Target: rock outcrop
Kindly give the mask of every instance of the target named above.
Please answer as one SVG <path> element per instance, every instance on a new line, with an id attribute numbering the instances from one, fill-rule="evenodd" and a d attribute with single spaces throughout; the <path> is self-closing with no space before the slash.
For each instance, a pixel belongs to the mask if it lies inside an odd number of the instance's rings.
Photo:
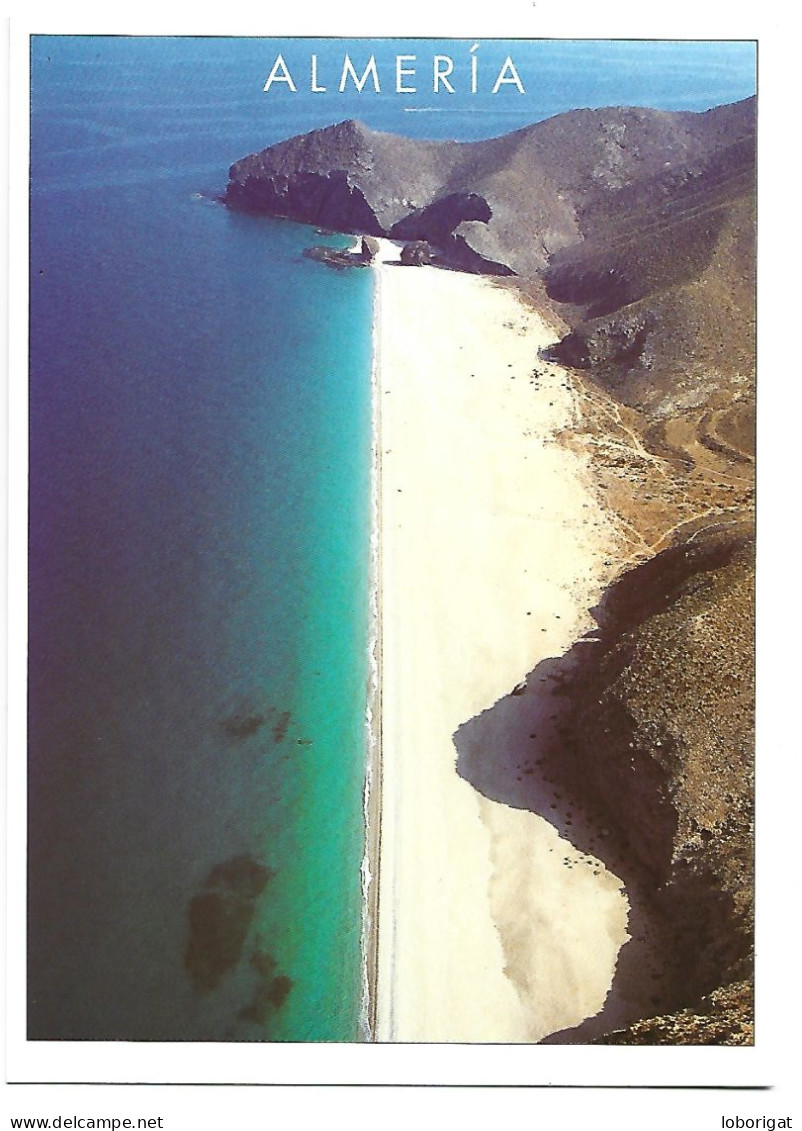
<path id="1" fill-rule="evenodd" d="M 371 237 L 363 237 L 362 243 L 359 250 L 332 247 L 328 245 L 314 245 L 304 250 L 305 256 L 323 263 L 330 267 L 340 270 L 351 267 L 367 267 L 373 262 L 374 254 L 366 246 L 365 241 Z"/>
<path id="2" fill-rule="evenodd" d="M 380 250 L 379 242 L 373 237 L 364 235 L 361 241 L 360 254 L 362 260 L 366 263 L 372 263 L 376 258 Z"/>
<path id="3" fill-rule="evenodd" d="M 405 244 L 400 253 L 400 261 L 403 266 L 420 266 L 432 263 L 433 259 L 432 250 L 429 244 L 424 240 L 415 240 L 415 241 Z"/>

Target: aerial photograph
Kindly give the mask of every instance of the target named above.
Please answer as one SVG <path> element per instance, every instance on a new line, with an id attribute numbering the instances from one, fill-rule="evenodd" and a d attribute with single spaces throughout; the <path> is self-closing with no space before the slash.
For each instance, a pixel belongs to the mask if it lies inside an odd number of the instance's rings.
<path id="1" fill-rule="evenodd" d="M 757 43 L 747 40 L 286 38 L 35 34 L 30 36 L 30 170 L 26 1034 L 29 1042 L 233 1042 L 749 1046 L 754 1044 L 754 776 Z"/>

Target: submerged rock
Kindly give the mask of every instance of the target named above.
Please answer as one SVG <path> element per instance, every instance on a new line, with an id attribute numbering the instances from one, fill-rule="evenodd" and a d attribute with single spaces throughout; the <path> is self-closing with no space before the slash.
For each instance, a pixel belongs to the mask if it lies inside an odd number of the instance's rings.
<path id="1" fill-rule="evenodd" d="M 184 966 L 191 981 L 199 992 L 206 993 L 217 987 L 224 976 L 239 962 L 255 910 L 255 903 L 275 873 L 249 856 L 243 854 L 215 866 L 208 875 L 203 890 L 190 900 L 188 911 L 189 923 L 189 938 L 184 959 Z"/>
<path id="2" fill-rule="evenodd" d="M 293 980 L 286 974 L 276 973 L 277 959 L 258 945 L 250 957 L 250 964 L 257 976 L 257 987 L 253 1001 L 239 1012 L 240 1019 L 263 1025 L 267 1023 L 274 1012 L 282 1008 L 294 985 Z"/>
<path id="3" fill-rule="evenodd" d="M 258 732 L 267 720 L 267 716 L 258 713 L 250 714 L 235 714 L 224 720 L 221 724 L 223 730 L 227 736 L 233 739 L 240 739 L 249 737 Z"/>

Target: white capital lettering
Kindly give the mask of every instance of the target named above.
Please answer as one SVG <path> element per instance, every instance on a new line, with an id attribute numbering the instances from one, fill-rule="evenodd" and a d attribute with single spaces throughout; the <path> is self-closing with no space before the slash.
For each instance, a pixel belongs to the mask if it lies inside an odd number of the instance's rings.
<path id="1" fill-rule="evenodd" d="M 515 66 L 510 56 L 507 56 L 496 81 L 491 93 L 496 94 L 502 84 L 510 84 L 515 85 L 521 94 L 525 94 L 524 88 Z M 509 76 L 505 76 L 507 71 L 510 72 Z"/>
<path id="2" fill-rule="evenodd" d="M 396 57 L 396 93 L 416 93 L 417 87 L 407 87 L 403 85 L 403 77 L 415 77 L 415 72 L 414 68 L 411 69 L 402 67 L 402 62 L 416 62 L 416 56 L 412 55 L 400 55 Z"/>
<path id="3" fill-rule="evenodd" d="M 281 54 L 279 54 L 276 59 L 262 91 L 269 92 L 271 85 L 275 82 L 286 83 L 292 92 L 296 92 L 297 90 L 291 75 Z"/>
<path id="4" fill-rule="evenodd" d="M 357 91 L 361 93 L 370 75 L 373 80 L 374 91 L 380 94 L 380 84 L 376 64 L 375 56 L 371 56 L 361 77 L 357 75 L 349 55 L 345 54 L 339 88 L 340 93 L 344 92 L 348 76 L 352 79 Z"/>
<path id="5" fill-rule="evenodd" d="M 438 93 L 440 82 L 442 82 L 444 86 L 450 93 L 454 94 L 454 89 L 447 77 L 452 73 L 454 65 L 452 60 L 449 56 L 441 55 L 434 55 L 434 62 L 433 89 L 434 93 Z M 441 63 L 443 66 L 441 70 Z"/>

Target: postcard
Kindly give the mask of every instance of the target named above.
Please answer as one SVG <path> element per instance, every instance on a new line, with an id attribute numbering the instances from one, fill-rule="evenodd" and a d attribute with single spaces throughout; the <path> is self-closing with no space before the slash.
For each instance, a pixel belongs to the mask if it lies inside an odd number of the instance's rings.
<path id="1" fill-rule="evenodd" d="M 761 1028 L 761 972 L 755 980 L 756 909 L 755 534 L 757 363 L 757 153 L 764 127 L 756 35 L 569 35 L 499 23 L 498 34 L 338 33 L 301 22 L 279 35 L 92 26 L 13 28 L 12 209 L 12 287 L 10 560 L 10 831 L 8 1080 L 54 1083 L 770 1086 L 775 1036 Z M 758 1090 L 718 1117 L 791 1121 Z"/>

